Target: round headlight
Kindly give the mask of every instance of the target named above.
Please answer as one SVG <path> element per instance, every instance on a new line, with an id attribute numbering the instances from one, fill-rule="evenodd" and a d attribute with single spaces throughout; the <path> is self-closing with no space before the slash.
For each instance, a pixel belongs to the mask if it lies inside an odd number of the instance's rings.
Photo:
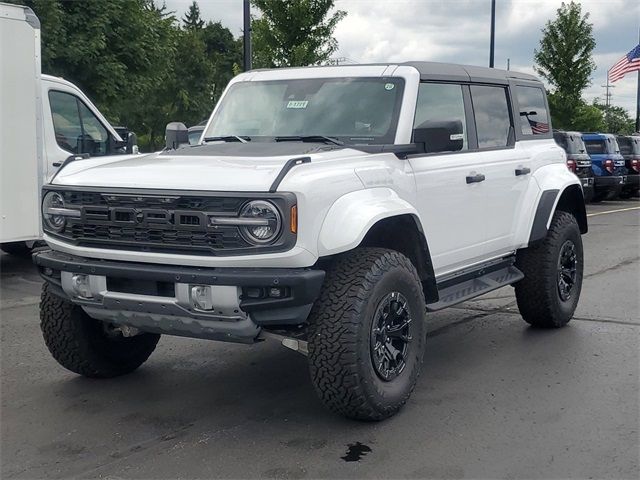
<path id="1" fill-rule="evenodd" d="M 246 240 L 254 244 L 264 244 L 269 243 L 275 240 L 279 234 L 281 229 L 281 216 L 276 206 L 267 201 L 255 200 L 246 204 L 242 209 L 240 213 L 240 218 L 244 220 L 255 221 L 253 225 L 249 224 L 241 226 L 241 231 Z"/>
<path id="2" fill-rule="evenodd" d="M 64 208 L 64 199 L 58 192 L 48 192 L 44 197 L 42 206 L 44 225 L 45 223 L 45 230 L 50 230 L 56 232 L 61 232 L 64 228 L 66 224 L 66 220 L 64 216 L 47 213 L 49 209 Z"/>

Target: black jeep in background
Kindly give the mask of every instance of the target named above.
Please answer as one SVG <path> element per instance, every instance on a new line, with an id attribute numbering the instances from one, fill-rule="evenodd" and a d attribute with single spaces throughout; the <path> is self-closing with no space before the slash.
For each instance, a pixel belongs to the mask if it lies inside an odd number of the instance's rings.
<path id="1" fill-rule="evenodd" d="M 619 145 L 620 151 L 624 158 L 627 177 L 627 182 L 620 194 L 620 198 L 629 198 L 637 194 L 640 190 L 640 136 L 636 135 L 632 136 L 617 136 L 616 138 Z"/>
<path id="2" fill-rule="evenodd" d="M 556 143 L 565 150 L 567 157 L 567 168 L 579 177 L 583 188 L 585 203 L 591 202 L 594 196 L 594 175 L 592 169 L 592 163 L 587 151 L 580 132 L 565 131 L 553 129 L 553 137 Z"/>

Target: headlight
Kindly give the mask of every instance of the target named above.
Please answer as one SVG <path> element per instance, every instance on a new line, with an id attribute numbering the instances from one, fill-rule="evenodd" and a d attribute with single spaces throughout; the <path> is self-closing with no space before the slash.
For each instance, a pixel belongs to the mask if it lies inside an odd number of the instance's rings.
<path id="1" fill-rule="evenodd" d="M 61 232 L 64 228 L 66 224 L 66 220 L 63 215 L 47 213 L 52 210 L 59 209 L 64 209 L 64 199 L 58 192 L 48 192 L 44 197 L 42 205 L 43 218 L 45 225 L 45 230 L 50 230 L 56 232 Z"/>
<path id="2" fill-rule="evenodd" d="M 281 216 L 276 206 L 270 202 L 261 200 L 255 200 L 246 204 L 242 209 L 240 213 L 240 219 L 245 220 L 256 220 L 254 225 L 249 224 L 241 226 L 241 231 L 246 240 L 254 244 L 266 244 L 275 240 L 279 234 L 281 229 Z"/>

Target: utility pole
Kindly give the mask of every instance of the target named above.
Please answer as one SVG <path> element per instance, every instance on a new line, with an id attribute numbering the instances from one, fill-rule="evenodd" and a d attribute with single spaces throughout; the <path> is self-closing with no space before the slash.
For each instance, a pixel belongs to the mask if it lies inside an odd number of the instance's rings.
<path id="1" fill-rule="evenodd" d="M 243 22 L 243 30 L 244 52 L 244 56 L 243 63 L 245 72 L 251 70 L 252 66 L 252 62 L 251 41 L 251 27 L 250 4 L 250 0 L 243 0 L 243 9 L 244 13 Z"/>
<path id="2" fill-rule="evenodd" d="M 609 115 L 610 99 L 612 95 L 609 90 L 613 88 L 615 88 L 615 86 L 610 84 L 609 79 L 609 71 L 607 71 L 606 84 L 600 86 L 606 89 L 605 92 L 605 103 L 606 107 L 605 118 L 608 124 Z"/>
<path id="3" fill-rule="evenodd" d="M 507 58 L 507 71 L 511 70 L 510 69 L 510 58 Z"/>
<path id="4" fill-rule="evenodd" d="M 491 0 L 491 23 L 490 44 L 490 48 L 489 67 L 494 69 L 494 61 L 495 39 L 495 0 Z"/>

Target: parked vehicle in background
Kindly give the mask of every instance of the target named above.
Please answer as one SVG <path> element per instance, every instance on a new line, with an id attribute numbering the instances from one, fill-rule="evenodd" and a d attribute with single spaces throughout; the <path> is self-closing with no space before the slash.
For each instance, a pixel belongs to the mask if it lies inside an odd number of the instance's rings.
<path id="1" fill-rule="evenodd" d="M 194 126 L 188 128 L 188 140 L 190 145 L 195 145 L 199 143 L 207 122 L 206 120 Z"/>
<path id="2" fill-rule="evenodd" d="M 640 190 L 640 136 L 635 135 L 631 136 L 618 136 L 616 137 L 621 153 L 625 160 L 625 164 L 627 179 L 626 183 L 620 195 L 621 198 L 629 198 L 637 194 Z"/>
<path id="3" fill-rule="evenodd" d="M 0 173 L 0 246 L 5 252 L 15 254 L 29 254 L 33 244 L 41 238 L 40 215 L 40 187 L 54 176 L 63 163 L 79 159 L 132 153 L 137 149 L 135 135 L 120 127 L 123 136 L 119 135 L 89 99 L 73 84 L 63 79 L 41 74 L 40 57 L 40 23 L 30 8 L 0 3 L 0 58 L 4 59 L 0 79 L 0 97 L 2 101 L 0 112 Z"/>
<path id="4" fill-rule="evenodd" d="M 206 126 L 202 145 L 171 148 L 186 143 L 187 129 L 183 124 L 168 124 L 165 151 L 117 163 L 103 158 L 87 167 L 77 162 L 66 165 L 44 190 L 43 221 L 50 250 L 36 253 L 34 259 L 46 281 L 41 300 L 41 324 L 46 344 L 57 361 L 70 370 L 89 377 L 112 377 L 132 372 L 147 360 L 162 334 L 253 344 L 268 337 L 308 356 L 311 379 L 320 399 L 332 410 L 355 419 L 380 420 L 395 414 L 407 402 L 421 370 L 427 331 L 427 312 L 443 309 L 501 287 L 513 285 L 519 310 L 525 322 L 540 328 L 559 328 L 570 322 L 580 296 L 584 264 L 581 234 L 588 228 L 580 180 L 567 170 L 565 152 L 553 141 L 544 86 L 536 77 L 511 71 L 428 62 L 261 70 L 242 74 L 231 81 Z"/>
<path id="5" fill-rule="evenodd" d="M 626 182 L 625 169 L 625 162 L 623 157 L 620 153 L 614 134 L 590 133 L 583 133 L 582 136 L 587 152 L 591 159 L 594 176 L 594 184 L 595 190 L 593 200 L 595 202 L 607 199 L 611 200 L 618 197 L 622 190 Z"/>
<path id="6" fill-rule="evenodd" d="M 584 194 L 585 202 L 588 203 L 593 199 L 594 193 L 594 177 L 591 160 L 588 154 L 580 132 L 553 130 L 553 137 L 557 144 L 564 149 L 567 155 L 567 166 L 570 171 L 577 175 L 581 182 Z"/>

